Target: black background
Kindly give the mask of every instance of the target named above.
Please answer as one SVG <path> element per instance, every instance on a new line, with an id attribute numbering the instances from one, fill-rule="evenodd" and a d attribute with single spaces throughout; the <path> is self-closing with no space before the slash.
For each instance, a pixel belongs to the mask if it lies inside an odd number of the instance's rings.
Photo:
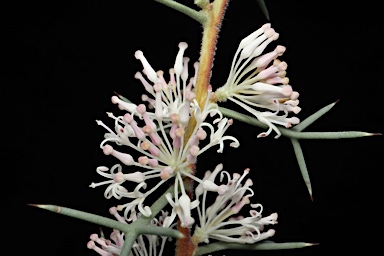
<path id="1" fill-rule="evenodd" d="M 117 107 L 109 101 L 115 90 L 138 104 L 142 91 L 141 84 L 132 76 L 143 67 L 134 57 L 134 52 L 140 48 L 155 69 L 167 70 L 173 66 L 179 41 L 186 41 L 189 45 L 186 54 L 193 64 L 198 58 L 202 29 L 198 23 L 181 14 L 153 1 L 75 1 L 31 1 L 27 3 L 15 1 L 6 10 L 6 22 L 1 26 L 6 44 L 2 61 L 6 67 L 2 76 L 2 100 L 1 115 L 4 119 L 2 166 L 5 192 L 3 196 L 4 212 L 11 216 L 2 222 L 13 227 L 7 234 L 6 244 L 12 248 L 14 255 L 97 255 L 86 247 L 89 235 L 100 230 L 96 225 L 28 206 L 28 203 L 55 204 L 107 216 L 109 208 L 117 203 L 103 198 L 104 188 L 90 189 L 89 183 L 102 180 L 94 170 L 100 165 L 112 165 L 116 161 L 103 155 L 98 145 L 103 137 L 104 130 L 96 124 L 95 119 L 107 120 L 107 111 L 119 113 Z M 379 247 L 379 240 L 382 223 L 379 207 L 382 200 L 382 136 L 377 136 L 354 139 L 301 141 L 314 191 L 312 203 L 300 174 L 290 142 L 287 138 L 256 138 L 261 129 L 236 121 L 227 133 L 237 137 L 241 144 L 239 149 L 230 148 L 227 143 L 223 154 L 218 156 L 211 151 L 201 156 L 198 166 L 202 172 L 222 162 L 226 170 L 240 172 L 249 166 L 254 183 L 254 201 L 264 204 L 264 215 L 278 211 L 279 220 L 273 240 L 277 242 L 304 241 L 321 244 L 318 246 L 290 251 L 256 252 L 262 255 L 324 255 L 332 253 L 346 255 L 357 251 L 369 254 Z M 325 105 L 340 100 L 331 111 L 306 130 L 311 131 L 344 131 L 351 130 L 382 133 L 383 61 L 383 22 L 378 3 L 371 1 L 352 3 L 345 1 L 289 1 L 267 0 L 272 25 L 281 37 L 274 43 L 286 46 L 287 50 L 281 58 L 287 62 L 290 83 L 300 94 L 301 111 L 298 115 L 302 120 Z M 215 89 L 225 82 L 233 55 L 241 39 L 267 22 L 255 1 L 231 1 L 223 22 L 215 57 L 211 83 Z M 216 254 L 234 255 L 240 252 L 229 251 Z M 181 1 L 192 7 L 194 1 Z"/>

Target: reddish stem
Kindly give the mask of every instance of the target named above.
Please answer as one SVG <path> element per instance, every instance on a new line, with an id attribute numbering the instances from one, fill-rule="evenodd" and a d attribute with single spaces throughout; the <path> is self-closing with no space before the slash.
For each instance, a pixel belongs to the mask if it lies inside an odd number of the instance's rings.
<path id="1" fill-rule="evenodd" d="M 182 239 L 178 239 L 176 246 L 176 256 L 186 256 L 193 255 L 193 254 L 195 250 L 196 246 L 192 243 L 190 230 L 187 228 L 181 227 L 181 223 L 179 219 L 178 221 L 178 225 L 177 226 L 179 231 L 184 234 L 185 237 Z M 184 181 L 184 184 L 186 192 L 191 199 L 192 201 L 193 197 L 193 180 L 187 177 L 186 177 Z M 193 175 L 195 170 L 195 165 L 193 164 L 194 165 L 190 165 L 191 171 Z"/>

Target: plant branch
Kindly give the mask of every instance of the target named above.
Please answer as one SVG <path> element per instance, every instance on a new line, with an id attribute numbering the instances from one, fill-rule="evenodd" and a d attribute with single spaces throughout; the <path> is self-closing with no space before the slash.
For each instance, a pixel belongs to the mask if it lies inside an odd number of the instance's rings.
<path id="1" fill-rule="evenodd" d="M 306 165 L 302 149 L 300 145 L 299 140 L 295 139 L 291 139 L 291 144 L 292 142 L 293 147 L 300 170 L 310 196 L 310 197 L 313 202 L 312 190 L 311 183 Z"/>
<path id="2" fill-rule="evenodd" d="M 122 256 L 126 256 L 130 255 L 131 250 L 138 235 L 136 232 L 127 232 L 126 234 L 125 232 L 124 242 L 122 248 L 122 249 L 119 255 Z"/>
<path id="3" fill-rule="evenodd" d="M 270 18 L 270 17 L 268 9 L 266 5 L 265 0 L 256 0 L 259 6 L 259 7 L 264 15 L 269 22 Z"/>
<path id="4" fill-rule="evenodd" d="M 155 0 L 155 1 L 163 4 L 186 15 L 197 21 L 202 24 L 204 24 L 205 23 L 207 19 L 203 12 L 199 12 L 197 11 L 184 5 L 172 0 Z"/>
<path id="5" fill-rule="evenodd" d="M 143 226 L 147 226 L 152 219 L 167 205 L 168 205 L 168 202 L 165 196 L 167 193 L 171 193 L 172 197 L 174 195 L 173 191 L 174 189 L 174 185 L 171 185 L 163 194 L 163 195 L 158 198 L 151 206 L 151 210 L 152 214 L 148 217 L 141 215 L 136 221 L 131 224 L 131 226 L 136 227 Z"/>
<path id="6" fill-rule="evenodd" d="M 281 133 L 282 135 L 292 139 L 292 138 L 297 139 L 335 139 L 352 138 L 363 137 L 367 136 L 378 135 L 379 134 L 356 131 L 352 131 L 330 132 L 301 132 L 294 129 L 289 129 L 281 127 L 276 127 Z M 219 109 L 224 115 L 249 124 L 262 128 L 268 128 L 268 125 L 261 122 L 256 118 L 225 108 L 219 106 Z M 308 118 L 313 119 L 314 114 Z M 311 123 L 315 120 L 311 120 L 310 119 Z M 302 121 L 305 122 L 306 120 Z"/>
<path id="7" fill-rule="evenodd" d="M 196 99 L 201 109 L 203 110 L 207 99 L 208 89 L 210 85 L 211 74 L 216 47 L 218 35 L 227 5 L 229 0 L 216 0 L 209 5 L 201 4 L 204 7 L 200 13 L 204 13 L 206 19 L 203 23 L 203 33 L 200 56 L 195 88 Z M 196 246 L 191 239 L 190 230 L 181 226 L 179 220 L 178 225 L 178 230 L 182 232 L 185 236 L 185 239 L 178 239 L 176 246 L 176 256 L 190 256 L 195 254 Z M 196 125 L 196 118 L 191 117 L 185 130 L 184 141 L 187 144 Z M 193 180 L 187 177 L 185 180 L 186 191 L 191 200 L 193 199 Z M 193 164 L 190 168 L 192 174 L 195 174 L 195 167 Z"/>
<path id="8" fill-rule="evenodd" d="M 208 87 L 210 83 L 211 74 L 216 47 L 218 35 L 221 25 L 229 0 L 215 0 L 207 9 L 203 10 L 206 14 L 208 18 L 207 22 L 203 25 L 203 33 L 201 49 L 201 53 L 199 62 L 199 66 L 195 89 L 196 94 L 196 98 L 198 102 L 200 107 L 203 108 L 206 100 L 207 95 Z"/>
<path id="9" fill-rule="evenodd" d="M 362 132 L 358 131 L 328 132 L 302 132 L 302 130 L 306 128 L 315 121 L 330 110 L 336 103 L 336 102 L 328 105 L 313 114 L 296 126 L 290 129 L 285 128 L 281 127 L 277 127 L 281 134 L 291 139 L 291 141 L 300 170 L 310 196 L 310 197 L 313 202 L 312 188 L 309 176 L 302 149 L 299 142 L 299 139 L 334 139 L 353 138 L 376 135 L 381 135 L 379 134 Z M 226 116 L 239 120 L 246 123 L 266 129 L 269 126 L 261 122 L 256 118 L 246 115 L 237 112 L 226 108 L 219 107 L 220 111 Z"/>
<path id="10" fill-rule="evenodd" d="M 135 227 L 135 229 L 138 235 L 144 234 L 148 234 L 162 236 L 172 237 L 177 239 L 182 238 L 184 238 L 184 235 L 180 232 L 174 229 L 161 227 L 147 225 L 143 226 L 142 225 Z"/>
<path id="11" fill-rule="evenodd" d="M 196 255 L 202 255 L 210 253 L 217 251 L 230 249 L 245 250 L 271 250 L 292 249 L 301 248 L 309 246 L 317 245 L 317 244 L 301 242 L 273 243 L 275 242 L 261 242 L 253 244 L 244 244 L 224 242 L 215 242 L 217 243 L 212 243 L 204 246 L 200 246 Z"/>
<path id="12" fill-rule="evenodd" d="M 336 101 L 322 108 L 313 114 L 308 117 L 303 121 L 302 120 L 299 124 L 292 128 L 292 130 L 299 131 L 299 132 L 303 130 L 313 123 L 315 121 L 318 119 L 334 107 L 338 101 Z"/>
<path id="13" fill-rule="evenodd" d="M 31 204 L 29 205 L 33 206 L 53 212 L 71 217 L 83 220 L 103 226 L 110 228 L 119 230 L 123 232 L 126 232 L 130 230 L 128 224 L 125 224 L 109 218 L 104 217 L 94 214 L 81 211 L 65 207 L 63 207 L 55 205 L 45 205 L 35 204 Z"/>
<path id="14" fill-rule="evenodd" d="M 138 235 L 143 234 L 150 234 L 164 236 L 168 236 L 176 238 L 183 238 L 184 236 L 181 232 L 168 228 L 164 228 L 158 227 L 148 226 L 148 224 L 168 203 L 167 199 L 165 198 L 165 194 L 174 190 L 172 185 L 167 190 L 151 207 L 152 214 L 148 217 L 142 216 L 138 218 L 135 222 L 131 224 L 127 224 L 108 218 L 94 214 L 89 213 L 65 207 L 58 206 L 54 205 L 50 205 L 30 204 L 30 205 L 50 211 L 61 214 L 71 217 L 83 220 L 103 226 L 119 230 L 125 233 L 125 239 L 120 256 L 125 256 L 129 255 L 135 240 Z"/>

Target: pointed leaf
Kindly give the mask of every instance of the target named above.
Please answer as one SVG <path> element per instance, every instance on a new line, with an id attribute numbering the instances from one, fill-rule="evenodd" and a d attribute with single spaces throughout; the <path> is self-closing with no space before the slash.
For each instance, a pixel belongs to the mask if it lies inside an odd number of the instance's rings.
<path id="1" fill-rule="evenodd" d="M 301 248 L 309 246 L 318 245 L 313 243 L 297 242 L 276 243 L 274 242 L 264 241 L 266 242 L 260 242 L 253 244 L 241 244 L 237 243 L 221 242 L 211 243 L 207 245 L 203 246 L 199 246 L 198 251 L 196 255 L 203 255 L 217 251 L 230 249 L 243 250 L 273 250 L 292 249 Z"/>
<path id="2" fill-rule="evenodd" d="M 302 150 L 299 141 L 296 139 L 291 139 L 291 140 L 294 150 L 296 157 L 302 176 L 307 188 L 312 201 L 313 201 L 312 193 L 312 189 L 310 180 L 308 172 Z"/>
<path id="3" fill-rule="evenodd" d="M 60 214 L 79 219 L 83 220 L 103 226 L 115 229 L 117 229 L 123 232 L 126 232 L 130 230 L 129 224 L 125 224 L 112 219 L 101 216 L 94 214 L 77 210 L 65 207 L 63 207 L 55 205 L 46 205 L 34 204 L 30 204 L 30 205 Z"/>
<path id="4" fill-rule="evenodd" d="M 336 101 L 322 108 L 310 116 L 308 117 L 303 121 L 299 123 L 299 124 L 292 128 L 292 130 L 298 131 L 302 131 L 319 118 L 333 108 L 338 101 Z"/>
<path id="5" fill-rule="evenodd" d="M 268 21 L 270 20 L 270 18 L 268 10 L 264 0 L 256 0 L 262 12 Z"/>

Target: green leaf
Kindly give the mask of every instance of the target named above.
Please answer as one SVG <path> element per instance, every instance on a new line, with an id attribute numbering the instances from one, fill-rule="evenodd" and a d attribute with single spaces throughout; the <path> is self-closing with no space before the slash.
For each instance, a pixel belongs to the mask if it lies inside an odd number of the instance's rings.
<path id="1" fill-rule="evenodd" d="M 203 255 L 217 251 L 230 249 L 243 250 L 273 250 L 292 249 L 301 248 L 316 245 L 318 245 L 314 243 L 296 242 L 277 243 L 268 241 L 260 242 L 253 244 L 241 244 L 237 243 L 221 242 L 212 243 L 203 246 L 199 246 L 198 250 L 196 255 Z"/>
<path id="2" fill-rule="evenodd" d="M 300 145 L 299 140 L 295 139 L 291 139 L 291 140 L 294 150 L 299 167 L 304 181 L 307 188 L 312 201 L 313 201 L 312 190 L 311 183 L 306 165 L 304 157 L 303 152 Z"/>
<path id="3" fill-rule="evenodd" d="M 264 0 L 256 0 L 262 12 L 268 21 L 270 20 L 270 16 L 266 5 Z"/>
<path id="4" fill-rule="evenodd" d="M 336 101 L 322 108 L 310 116 L 305 119 L 305 120 L 300 122 L 299 124 L 292 128 L 292 130 L 299 131 L 299 132 L 302 131 L 326 113 L 333 108 L 338 101 Z"/>
<path id="5" fill-rule="evenodd" d="M 358 131 L 351 131 L 329 132 L 301 132 L 301 130 L 305 128 L 312 123 L 318 118 L 328 111 L 327 108 L 333 104 L 323 108 L 312 115 L 302 122 L 305 125 L 300 126 L 301 123 L 294 127 L 289 129 L 282 127 L 277 127 L 277 128 L 283 136 L 293 139 L 333 139 L 352 138 L 363 137 L 367 136 L 380 135 L 379 133 L 370 133 Z M 268 125 L 261 122 L 256 118 L 251 116 L 246 115 L 223 107 L 219 107 L 219 109 L 223 115 L 240 121 L 246 123 L 262 128 L 267 129 Z"/>
<path id="6" fill-rule="evenodd" d="M 149 222 L 168 204 L 168 202 L 164 195 L 173 190 L 173 186 L 170 186 L 167 190 L 151 207 L 152 214 L 149 217 L 141 216 L 134 222 L 131 224 L 127 224 L 108 218 L 94 214 L 81 211 L 65 207 L 58 206 L 54 205 L 49 205 L 31 204 L 29 205 L 48 210 L 60 214 L 94 223 L 103 226 L 119 230 L 125 233 L 125 239 L 120 255 L 123 256 L 128 256 L 137 237 L 142 234 L 152 234 L 162 236 L 167 236 L 177 238 L 183 238 L 184 236 L 180 231 L 169 228 L 165 228 L 152 226 L 148 226 Z"/>
<path id="7" fill-rule="evenodd" d="M 199 12 L 188 7 L 173 0 L 155 0 L 155 1 L 165 5 L 186 15 L 202 24 L 205 24 L 207 17 L 204 13 L 205 12 Z"/>

